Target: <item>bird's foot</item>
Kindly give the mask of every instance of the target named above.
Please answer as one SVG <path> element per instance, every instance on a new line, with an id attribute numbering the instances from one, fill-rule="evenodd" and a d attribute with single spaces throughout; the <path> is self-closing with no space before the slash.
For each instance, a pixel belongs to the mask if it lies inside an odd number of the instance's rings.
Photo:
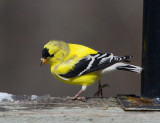
<path id="1" fill-rule="evenodd" d="M 97 92 L 94 94 L 94 97 L 97 97 L 95 96 L 99 97 L 103 97 L 103 93 L 102 92 L 103 90 L 102 89 L 106 87 L 109 87 L 110 89 L 110 85 L 108 84 L 103 84 L 102 86 L 100 85 Z"/>
<path id="2" fill-rule="evenodd" d="M 75 96 L 73 97 L 67 96 L 67 99 L 75 100 L 86 101 L 86 98 L 85 97 L 81 97 L 77 96 L 79 97 Z"/>

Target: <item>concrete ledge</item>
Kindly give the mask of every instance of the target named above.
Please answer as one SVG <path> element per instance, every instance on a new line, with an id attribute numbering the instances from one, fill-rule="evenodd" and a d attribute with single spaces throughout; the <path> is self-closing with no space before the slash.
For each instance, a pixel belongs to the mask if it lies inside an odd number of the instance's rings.
<path id="1" fill-rule="evenodd" d="M 160 112 L 126 112 L 122 110 L 116 98 L 87 98 L 86 102 L 79 101 L 75 100 L 69 100 L 65 98 L 57 97 L 51 97 L 48 95 L 44 96 L 42 96 L 37 98 L 33 100 L 30 100 L 29 96 L 24 98 L 23 96 L 15 96 L 15 100 L 16 101 L 12 102 L 5 100 L 0 103 L 0 123 L 36 123 L 34 122 L 41 123 L 58 123 L 56 122 L 68 123 L 75 122 L 73 123 L 80 122 L 89 122 L 98 123 L 96 122 L 103 123 L 117 122 L 120 123 L 133 123 L 137 122 L 144 123 L 142 122 L 149 123 L 159 123 L 160 121 Z"/>

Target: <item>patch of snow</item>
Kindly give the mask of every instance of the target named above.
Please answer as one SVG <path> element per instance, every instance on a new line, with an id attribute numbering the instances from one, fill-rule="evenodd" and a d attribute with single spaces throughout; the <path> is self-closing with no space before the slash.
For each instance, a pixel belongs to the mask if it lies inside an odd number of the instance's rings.
<path id="1" fill-rule="evenodd" d="M 31 100 L 36 100 L 38 96 L 36 95 L 31 95 Z"/>
<path id="2" fill-rule="evenodd" d="M 4 101 L 2 100 L 7 100 L 13 102 L 14 101 L 12 97 L 14 95 L 3 92 L 0 92 L 0 102 Z"/>

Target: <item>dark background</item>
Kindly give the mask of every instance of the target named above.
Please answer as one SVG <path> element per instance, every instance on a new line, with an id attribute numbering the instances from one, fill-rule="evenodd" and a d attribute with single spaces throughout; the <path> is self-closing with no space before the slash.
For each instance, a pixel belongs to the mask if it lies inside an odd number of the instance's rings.
<path id="1" fill-rule="evenodd" d="M 133 55 L 134 57 L 131 63 L 137 65 L 141 65 L 142 23 L 142 16 L 143 0 L 78 0 L 14 0 L 0 0 L 0 92 L 5 92 L 22 95 L 23 94 L 35 94 L 40 95 L 49 94 L 53 96 L 61 96 L 74 95 L 82 87 L 74 85 L 68 85 L 57 80 L 51 75 L 48 64 L 40 68 L 41 49 L 42 50 L 44 44 L 53 39 L 62 40 L 72 43 L 82 44 L 90 47 L 102 52 L 114 53 L 116 55 Z M 105 96 L 116 96 L 116 94 L 129 94 L 131 93 L 140 94 L 140 75 L 132 73 L 119 71 L 116 71 L 107 75 L 102 79 L 102 83 L 110 83 L 111 88 L 105 90 Z M 82 95 L 88 96 L 92 96 L 97 89 L 97 82 L 86 90 Z"/>

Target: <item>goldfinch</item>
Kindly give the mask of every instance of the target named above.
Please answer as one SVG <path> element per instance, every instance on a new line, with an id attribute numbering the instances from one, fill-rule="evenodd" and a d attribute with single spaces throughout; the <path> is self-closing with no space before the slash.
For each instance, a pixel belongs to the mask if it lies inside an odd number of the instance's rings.
<path id="1" fill-rule="evenodd" d="M 73 97 L 70 98 L 73 99 L 78 99 L 81 93 L 86 90 L 87 87 L 97 81 L 99 81 L 99 85 L 99 89 L 95 95 L 99 95 L 100 92 L 102 96 L 102 88 L 108 85 L 106 84 L 103 86 L 101 86 L 100 81 L 101 77 L 106 73 L 116 70 L 121 70 L 139 73 L 142 71 L 142 68 L 138 66 L 133 65 L 126 63 L 133 56 L 115 56 L 111 53 L 101 53 L 88 47 L 82 45 L 76 44 L 67 43 L 63 41 L 52 40 L 54 41 L 49 41 L 44 47 L 42 51 L 41 65 L 42 65 L 48 62 L 50 65 L 50 70 L 54 77 L 65 83 L 69 84 L 80 85 L 82 86 L 82 89 Z"/>

